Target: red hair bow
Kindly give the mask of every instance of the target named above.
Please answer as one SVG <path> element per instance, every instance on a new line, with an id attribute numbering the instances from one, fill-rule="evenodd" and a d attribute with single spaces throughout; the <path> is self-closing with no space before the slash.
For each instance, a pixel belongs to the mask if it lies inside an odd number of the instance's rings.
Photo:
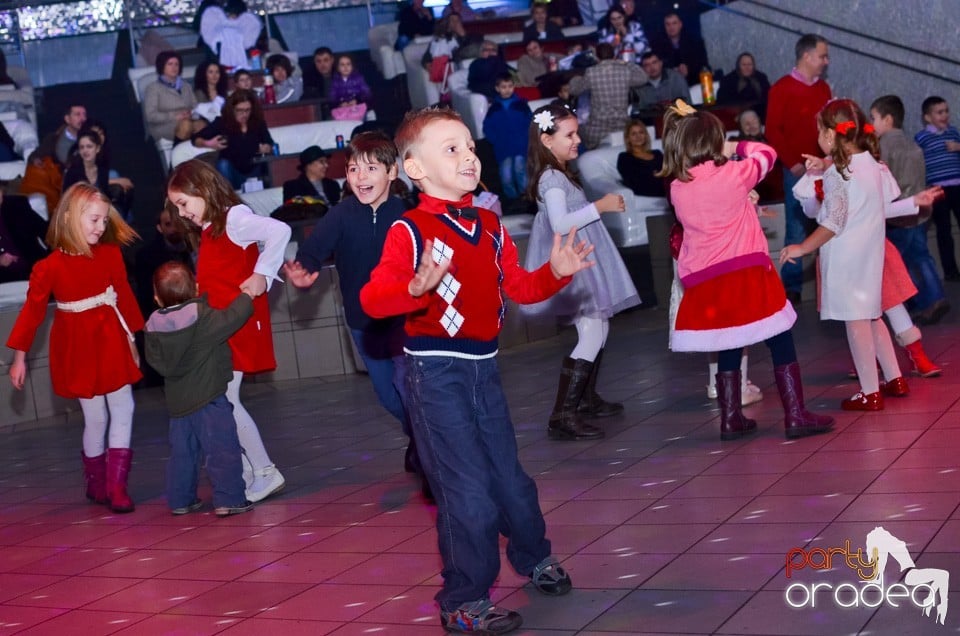
<path id="1" fill-rule="evenodd" d="M 823 202 L 824 198 L 823 179 L 816 179 L 814 182 L 815 195 L 818 202 Z"/>
<path id="2" fill-rule="evenodd" d="M 875 129 L 872 125 L 868 123 L 863 126 L 863 132 L 867 134 L 871 134 L 875 133 Z"/>
<path id="3" fill-rule="evenodd" d="M 845 135 L 850 131 L 856 129 L 856 124 L 852 121 L 848 120 L 836 124 L 835 129 L 838 134 Z"/>

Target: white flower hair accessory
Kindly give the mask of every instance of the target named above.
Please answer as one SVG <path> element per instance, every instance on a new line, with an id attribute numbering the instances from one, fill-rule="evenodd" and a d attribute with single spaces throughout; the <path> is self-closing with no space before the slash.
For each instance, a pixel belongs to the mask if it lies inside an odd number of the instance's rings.
<path id="1" fill-rule="evenodd" d="M 545 110 L 538 113 L 534 116 L 534 122 L 537 124 L 540 131 L 545 132 L 554 126 L 554 119 L 552 115 L 549 111 Z"/>

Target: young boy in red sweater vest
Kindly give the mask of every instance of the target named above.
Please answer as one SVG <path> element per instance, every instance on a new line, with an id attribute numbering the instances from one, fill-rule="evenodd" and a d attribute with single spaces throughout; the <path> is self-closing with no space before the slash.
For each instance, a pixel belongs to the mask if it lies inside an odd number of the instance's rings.
<path id="1" fill-rule="evenodd" d="M 382 257 L 360 295 L 363 310 L 375 319 L 405 313 L 408 409 L 423 468 L 436 499 L 438 532 L 444 584 L 437 596 L 442 625 L 447 631 L 498 634 L 516 630 L 523 622 L 518 613 L 493 606 L 488 593 L 499 571 L 499 533 L 508 537 L 507 557 L 519 574 L 530 576 L 534 587 L 548 595 L 565 595 L 572 587 L 569 576 L 552 556 L 535 484 L 519 464 L 515 435 L 496 365 L 497 340 L 505 311 L 504 294 L 520 304 L 545 300 L 568 283 L 573 274 L 592 265 L 586 258 L 593 247 L 574 243 L 574 230 L 563 241 L 556 235 L 549 261 L 532 273 L 520 268 L 517 248 L 494 212 L 473 207 L 472 193 L 478 186 L 481 168 L 471 135 L 457 113 L 447 110 L 428 109 L 407 113 L 395 139 L 405 172 L 423 190 L 417 207 L 395 222 L 387 234 Z"/>

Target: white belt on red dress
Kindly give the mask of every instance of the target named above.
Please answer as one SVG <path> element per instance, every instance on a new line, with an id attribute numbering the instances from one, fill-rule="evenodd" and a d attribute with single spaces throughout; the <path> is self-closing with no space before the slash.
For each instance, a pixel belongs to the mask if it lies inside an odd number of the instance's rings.
<path id="1" fill-rule="evenodd" d="M 113 309 L 117 316 L 123 329 L 126 333 L 131 342 L 134 342 L 134 337 L 122 315 L 117 305 L 117 294 L 113 286 L 109 285 L 103 293 L 76 301 L 57 301 L 56 304 L 59 310 L 72 313 L 79 313 L 103 306 L 109 306 Z"/>

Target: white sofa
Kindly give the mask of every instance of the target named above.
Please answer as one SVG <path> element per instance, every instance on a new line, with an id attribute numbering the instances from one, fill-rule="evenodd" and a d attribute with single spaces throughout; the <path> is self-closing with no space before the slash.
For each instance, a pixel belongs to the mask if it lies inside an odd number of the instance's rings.
<path id="1" fill-rule="evenodd" d="M 327 121 L 314 122 L 269 128 L 271 135 L 278 146 L 282 154 L 297 154 L 313 144 L 325 149 L 336 148 L 336 135 L 342 135 L 345 140 L 349 140 L 352 130 L 363 122 L 346 120 L 331 120 Z M 210 151 L 210 148 L 202 148 L 186 142 L 177 145 L 172 152 L 171 165 L 175 167 L 183 162 Z"/>
<path id="2" fill-rule="evenodd" d="M 646 217 L 667 214 L 669 210 L 669 204 L 666 198 L 638 196 L 621 183 L 619 174 L 616 167 L 618 154 L 624 151 L 624 146 L 603 146 L 583 154 L 577 159 L 577 165 L 588 200 L 594 201 L 609 193 L 615 193 L 623 196 L 626 204 L 626 210 L 624 214 L 610 213 L 601 214 L 601 218 L 617 247 L 624 248 L 646 245 L 648 241 Z"/>
<path id="3" fill-rule="evenodd" d="M 17 118 L 17 112 L 9 111 L 0 114 L 0 119 L 14 142 L 14 150 L 25 159 L 37 148 L 39 143 L 37 131 L 35 125 L 29 121 Z M 18 161 L 0 162 L 0 180 L 12 180 L 24 175 L 26 167 L 26 160 L 16 160 Z"/>
<path id="4" fill-rule="evenodd" d="M 395 44 L 398 38 L 398 21 L 372 27 L 368 33 L 368 42 L 371 58 L 383 77 L 388 80 L 392 79 L 399 75 L 406 73 L 405 61 L 401 52 L 395 49 Z"/>
<path id="5" fill-rule="evenodd" d="M 451 102 L 453 109 L 459 113 L 475 139 L 484 139 L 483 128 L 483 122 L 489 106 L 486 97 L 482 94 L 470 92 L 467 86 L 468 69 L 454 71 L 450 76 L 449 85 L 451 96 Z"/>

